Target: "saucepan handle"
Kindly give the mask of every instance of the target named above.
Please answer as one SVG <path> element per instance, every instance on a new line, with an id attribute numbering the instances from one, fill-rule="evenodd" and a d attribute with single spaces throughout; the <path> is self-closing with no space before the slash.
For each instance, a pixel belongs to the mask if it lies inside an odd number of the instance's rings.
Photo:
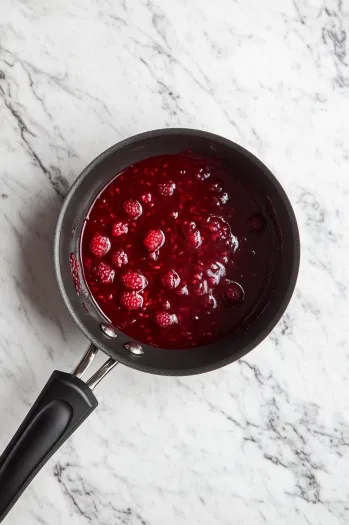
<path id="1" fill-rule="evenodd" d="M 71 374 L 58 371 L 54 371 L 35 403 L 0 458 L 0 522 L 1 522 L 30 482 L 53 454 L 79 426 L 98 405 L 96 398 L 89 387 L 79 378 Z"/>

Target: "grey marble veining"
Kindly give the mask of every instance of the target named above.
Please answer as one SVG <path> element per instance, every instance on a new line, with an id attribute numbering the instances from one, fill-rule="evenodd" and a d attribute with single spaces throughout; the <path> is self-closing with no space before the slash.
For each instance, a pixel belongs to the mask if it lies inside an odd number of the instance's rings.
<path id="1" fill-rule="evenodd" d="M 236 364 L 203 376 L 178 379 L 150 376 L 120 366 L 95 390 L 101 405 L 34 480 L 5 522 L 14 525 L 100 525 L 249 525 L 345 525 L 349 519 L 348 463 L 349 459 L 349 339 L 348 335 L 349 229 L 349 59 L 348 52 L 349 4 L 343 0 L 220 0 L 214 1 L 62 0 L 58 3 L 3 0 L 0 7 L 0 188 L 1 266 L 0 339 L 0 448 L 5 446 L 53 369 L 72 370 L 87 344 L 64 308 L 53 277 L 52 244 L 54 225 L 65 193 L 84 166 L 103 150 L 127 136 L 153 128 L 176 126 L 206 129 L 233 139 L 259 156 L 275 173 L 291 198 L 299 222 L 303 249 L 299 281 L 292 303 L 272 335 L 257 349 Z"/>

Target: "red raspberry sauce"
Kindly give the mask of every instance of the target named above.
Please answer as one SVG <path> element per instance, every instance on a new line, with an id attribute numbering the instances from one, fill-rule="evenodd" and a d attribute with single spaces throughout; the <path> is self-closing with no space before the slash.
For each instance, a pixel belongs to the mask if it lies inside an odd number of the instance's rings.
<path id="1" fill-rule="evenodd" d="M 229 173 L 215 161 L 202 158 L 190 153 L 149 158 L 129 167 L 115 177 L 102 191 L 89 211 L 81 241 L 81 250 L 84 275 L 94 300 L 109 321 L 131 337 L 141 342 L 164 348 L 186 348 L 209 343 L 238 328 L 259 300 L 269 271 L 271 243 L 268 220 L 251 194 Z M 107 250 L 102 248 L 109 245 L 104 237 L 110 239 L 111 247 Z M 99 235 L 103 246 L 98 249 Z"/>

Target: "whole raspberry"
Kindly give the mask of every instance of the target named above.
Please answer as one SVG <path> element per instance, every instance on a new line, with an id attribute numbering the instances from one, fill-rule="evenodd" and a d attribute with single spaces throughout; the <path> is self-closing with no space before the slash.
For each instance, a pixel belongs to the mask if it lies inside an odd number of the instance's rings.
<path id="1" fill-rule="evenodd" d="M 121 221 L 117 221 L 113 224 L 112 231 L 112 235 L 115 236 L 120 236 L 128 233 L 128 225 L 125 223 Z"/>
<path id="2" fill-rule="evenodd" d="M 187 240 L 189 245 L 195 248 L 199 248 L 201 246 L 202 242 L 200 231 L 196 230 L 195 232 L 189 234 Z"/>
<path id="3" fill-rule="evenodd" d="M 210 215 L 205 221 L 204 224 L 204 228 L 212 238 L 214 241 L 218 240 L 227 239 L 231 233 L 229 224 L 223 219 L 214 215 Z"/>
<path id="4" fill-rule="evenodd" d="M 128 257 L 126 253 L 123 249 L 117 249 L 112 255 L 112 260 L 114 264 L 117 268 L 120 268 L 128 263 Z"/>
<path id="5" fill-rule="evenodd" d="M 187 285 L 180 285 L 176 290 L 177 295 L 182 296 L 187 296 L 189 295 L 189 291 Z"/>
<path id="6" fill-rule="evenodd" d="M 97 257 L 102 257 L 107 254 L 110 249 L 111 245 L 110 239 L 106 236 L 100 234 L 96 234 L 91 240 L 89 246 L 91 253 Z"/>
<path id="7" fill-rule="evenodd" d="M 216 195 L 212 197 L 211 201 L 214 206 L 218 206 L 218 207 L 227 203 L 229 199 L 229 197 L 228 193 L 225 192 L 218 195 L 217 197 Z"/>
<path id="8" fill-rule="evenodd" d="M 150 193 L 146 193 L 146 194 L 141 195 L 141 199 L 143 203 L 149 204 L 151 202 L 152 198 L 151 194 Z"/>
<path id="9" fill-rule="evenodd" d="M 148 250 L 152 252 L 157 250 L 162 247 L 165 241 L 165 236 L 161 229 L 154 229 L 150 230 L 149 230 L 143 240 L 143 244 Z"/>
<path id="10" fill-rule="evenodd" d="M 171 307 L 171 305 L 169 301 L 167 300 L 163 300 L 165 301 L 162 301 L 161 305 L 164 310 L 169 310 Z"/>
<path id="11" fill-rule="evenodd" d="M 167 182 L 169 183 L 162 183 L 158 184 L 158 190 L 161 195 L 166 197 L 171 196 L 173 195 L 176 188 L 176 184 L 171 182 Z"/>
<path id="12" fill-rule="evenodd" d="M 216 308 L 217 306 L 217 302 L 215 298 L 211 295 L 204 295 L 202 299 L 202 303 L 204 307 L 208 310 L 212 310 Z"/>
<path id="13" fill-rule="evenodd" d="M 209 278 L 209 284 L 212 286 L 217 286 L 219 283 L 222 277 L 224 277 L 226 273 L 226 270 L 223 264 L 218 261 L 214 261 L 209 264 L 207 269 L 206 270 L 206 274 Z"/>
<path id="14" fill-rule="evenodd" d="M 211 175 L 209 170 L 208 167 L 204 167 L 206 168 L 200 168 L 196 174 L 195 173 L 195 178 L 200 181 L 203 181 L 209 178 L 210 176 Z"/>
<path id="15" fill-rule="evenodd" d="M 195 222 L 186 220 L 184 222 L 183 220 L 182 227 L 183 233 L 186 235 L 193 234 L 195 231 L 197 227 Z"/>
<path id="16" fill-rule="evenodd" d="M 231 234 L 227 240 L 226 239 L 225 245 L 229 250 L 233 250 L 234 254 L 236 252 L 239 247 L 239 242 L 238 238 Z"/>
<path id="17" fill-rule="evenodd" d="M 265 228 L 266 225 L 265 220 L 262 215 L 258 214 L 254 214 L 248 221 L 248 227 L 251 232 L 259 234 L 263 232 Z"/>
<path id="18" fill-rule="evenodd" d="M 132 291 L 124 291 L 121 296 L 120 301 L 121 306 L 126 310 L 130 311 L 134 311 L 140 309 L 143 305 L 143 297 L 136 292 Z"/>
<path id="19" fill-rule="evenodd" d="M 157 312 L 155 316 L 155 321 L 157 325 L 161 328 L 167 328 L 173 325 L 178 323 L 178 319 L 176 315 L 175 314 L 171 314 L 166 311 L 160 311 L 162 312 Z"/>
<path id="20" fill-rule="evenodd" d="M 148 258 L 152 261 L 157 261 L 159 257 L 159 251 L 153 251 L 155 252 L 151 252 L 148 254 Z"/>
<path id="21" fill-rule="evenodd" d="M 94 269 L 94 273 L 98 281 L 103 284 L 110 284 L 113 282 L 115 275 L 115 271 L 107 264 L 103 262 L 100 262 Z"/>
<path id="22" fill-rule="evenodd" d="M 221 194 L 219 198 L 220 198 L 220 202 L 223 204 L 226 204 L 228 201 L 230 197 L 229 197 L 228 193 L 225 192 Z"/>
<path id="23" fill-rule="evenodd" d="M 207 294 L 208 290 L 208 284 L 206 280 L 204 280 L 200 282 L 195 282 L 195 285 L 194 283 L 193 288 L 195 295 L 200 296 Z"/>
<path id="24" fill-rule="evenodd" d="M 230 303 L 234 304 L 238 304 L 242 302 L 244 298 L 244 291 L 242 287 L 238 283 L 234 282 L 233 282 L 225 289 L 224 294 Z"/>
<path id="25" fill-rule="evenodd" d="M 124 213 L 128 216 L 129 219 L 134 220 L 141 216 L 143 210 L 141 204 L 136 200 L 134 200 L 130 199 L 123 204 L 123 209 Z"/>
<path id="26" fill-rule="evenodd" d="M 209 190 L 210 191 L 214 193 L 220 193 L 222 192 L 224 187 L 222 182 L 220 181 L 215 181 L 211 183 L 208 188 Z"/>
<path id="27" fill-rule="evenodd" d="M 127 288 L 134 291 L 140 291 L 144 289 L 147 285 L 148 283 L 146 278 L 141 274 L 137 271 L 129 269 L 122 275 L 121 279 L 126 288 Z"/>
<path id="28" fill-rule="evenodd" d="M 169 289 L 173 289 L 177 288 L 180 283 L 180 278 L 177 272 L 171 269 L 165 274 L 161 277 L 161 281 L 164 287 Z"/>

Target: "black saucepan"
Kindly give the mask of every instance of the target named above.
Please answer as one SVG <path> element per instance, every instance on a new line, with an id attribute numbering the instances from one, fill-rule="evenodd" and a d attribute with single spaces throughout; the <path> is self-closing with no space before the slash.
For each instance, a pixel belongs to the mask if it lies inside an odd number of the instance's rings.
<path id="1" fill-rule="evenodd" d="M 258 345 L 272 330 L 284 312 L 294 290 L 299 266 L 300 251 L 298 230 L 294 213 L 285 192 L 270 171 L 253 155 L 238 145 L 224 138 L 206 132 L 184 129 L 164 129 L 138 135 L 113 146 L 98 157 L 86 168 L 74 183 L 64 203 L 57 225 L 54 252 L 54 261 L 58 284 L 66 305 L 76 323 L 91 343 L 85 355 L 72 373 L 54 371 L 37 400 L 0 459 L 0 522 L 36 474 L 51 456 L 97 406 L 97 401 L 92 391 L 101 379 L 119 362 L 140 371 L 166 375 L 188 375 L 210 371 L 226 365 L 238 359 Z M 273 228 L 274 252 L 271 277 L 263 297 L 243 329 L 211 344 L 193 349 L 177 351 L 152 347 L 132 340 L 118 329 L 110 325 L 90 298 L 81 273 L 79 242 L 85 216 L 98 193 L 118 172 L 136 162 L 152 156 L 182 152 L 188 150 L 218 159 L 226 165 L 260 201 L 269 217 Z M 106 362 L 86 383 L 80 378 L 98 350 L 102 350 L 109 357 Z M 81 288 L 80 294 L 76 292 L 77 282 Z"/>

